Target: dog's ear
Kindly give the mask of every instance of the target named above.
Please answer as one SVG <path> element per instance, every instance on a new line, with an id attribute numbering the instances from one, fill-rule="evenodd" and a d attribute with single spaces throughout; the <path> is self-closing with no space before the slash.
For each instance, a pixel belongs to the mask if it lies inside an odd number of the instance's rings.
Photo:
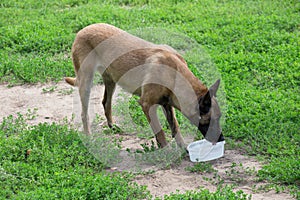
<path id="1" fill-rule="evenodd" d="M 200 115 L 203 115 L 209 112 L 211 105 L 211 98 L 210 91 L 208 91 L 204 96 L 200 97 L 199 102 L 199 107 Z"/>
<path id="2" fill-rule="evenodd" d="M 209 90 L 211 97 L 216 96 L 216 94 L 220 84 L 220 79 L 218 79 L 209 89 Z"/>

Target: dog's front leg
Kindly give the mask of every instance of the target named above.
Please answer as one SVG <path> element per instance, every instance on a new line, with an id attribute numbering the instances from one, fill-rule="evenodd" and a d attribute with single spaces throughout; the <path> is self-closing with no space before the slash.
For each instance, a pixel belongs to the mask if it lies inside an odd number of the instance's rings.
<path id="1" fill-rule="evenodd" d="M 107 121 L 109 127 L 111 128 L 113 127 L 112 112 L 112 98 L 116 85 L 113 80 L 112 80 L 108 74 L 104 73 L 102 75 L 105 86 L 105 88 L 104 95 L 102 103 L 104 108 L 105 114 Z"/>
<path id="2" fill-rule="evenodd" d="M 182 148 L 186 148 L 186 145 L 180 132 L 179 126 L 176 118 L 174 108 L 172 106 L 168 105 L 164 105 L 163 108 L 164 108 L 164 112 L 166 116 L 168 123 L 172 132 L 172 137 L 175 138 L 177 144 Z"/>
<path id="3" fill-rule="evenodd" d="M 147 118 L 148 121 L 155 135 L 158 146 L 163 148 L 163 147 L 167 146 L 167 143 L 164 131 L 163 131 L 157 115 L 157 110 L 158 104 L 156 104 L 152 105 L 147 102 L 141 100 L 139 101 L 142 107 L 142 109 Z"/>

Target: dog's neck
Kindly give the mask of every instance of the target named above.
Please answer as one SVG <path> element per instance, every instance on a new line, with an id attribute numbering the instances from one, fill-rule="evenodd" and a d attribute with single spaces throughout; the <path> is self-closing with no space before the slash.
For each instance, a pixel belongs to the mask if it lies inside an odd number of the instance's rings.
<path id="1" fill-rule="evenodd" d="M 171 97 L 171 105 L 180 111 L 194 124 L 198 126 L 199 118 L 200 115 L 199 110 L 199 101 L 200 97 L 204 96 L 208 91 L 208 88 L 196 77 L 188 70 L 184 70 L 184 71 L 179 73 L 183 76 L 182 77 L 178 76 L 177 75 L 177 79 L 176 83 L 177 87 L 174 88 L 174 91 Z"/>

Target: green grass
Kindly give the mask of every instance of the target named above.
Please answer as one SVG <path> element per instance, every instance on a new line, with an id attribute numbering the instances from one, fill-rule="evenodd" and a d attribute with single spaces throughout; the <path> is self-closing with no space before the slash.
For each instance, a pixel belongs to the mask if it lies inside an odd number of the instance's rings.
<path id="1" fill-rule="evenodd" d="M 151 199 L 152 197 L 145 186 L 139 186 L 131 181 L 134 176 L 129 173 L 105 173 L 103 164 L 90 153 L 79 136 L 80 134 L 70 127 L 68 123 L 59 124 L 55 123 L 50 124 L 44 123 L 32 126 L 28 125 L 24 116 L 18 115 L 17 119 L 9 115 L 0 125 L 0 155 L 1 159 L 0 166 L 0 199 Z M 211 194 L 208 190 L 202 189 L 195 192 L 187 192 L 185 195 L 173 194 L 164 197 L 168 199 L 174 199 L 183 198 L 187 199 L 201 197 L 206 198 L 239 199 L 246 199 L 247 195 L 240 191 L 235 193 L 228 187 L 220 187 L 217 192 Z"/>
<path id="2" fill-rule="evenodd" d="M 200 199 L 207 199 L 226 200 L 237 200 L 235 199 L 246 200 L 251 199 L 251 195 L 247 195 L 242 191 L 233 192 L 231 187 L 227 187 L 229 186 L 222 188 L 218 188 L 216 192 L 212 193 L 209 192 L 209 190 L 204 190 L 206 189 L 201 190 L 202 192 L 189 191 L 184 194 L 174 193 L 171 194 L 167 196 L 166 194 L 163 199 L 168 200 L 176 200 L 180 199 L 181 200 Z"/>
<path id="3" fill-rule="evenodd" d="M 238 142 L 249 154 L 263 157 L 267 162 L 259 174 L 261 179 L 295 187 L 299 197 L 300 179 L 300 123 L 299 119 L 300 107 L 300 39 L 299 35 L 300 13 L 300 3 L 296 0 L 285 1 L 275 0 L 242 1 L 237 0 L 209 1 L 144 0 L 76 1 L 71 0 L 57 1 L 34 1 L 30 0 L 22 1 L 3 0 L 0 4 L 0 82 L 12 85 L 53 81 L 60 81 L 65 76 L 74 76 L 73 68 L 70 57 L 70 49 L 77 31 L 90 24 L 100 22 L 110 23 L 126 30 L 133 30 L 139 27 L 159 27 L 185 34 L 201 44 L 221 73 L 226 93 L 228 107 L 225 125 L 223 129 L 225 137 L 232 143 Z M 29 197 L 40 197 L 36 195 L 63 195 L 65 191 L 58 184 L 71 184 L 62 176 L 69 175 L 75 190 L 81 187 L 88 188 L 95 170 L 101 171 L 99 163 L 89 156 L 74 133 L 62 134 L 71 131 L 63 126 L 44 124 L 19 133 L 17 125 L 8 127 L 12 131 L 10 136 L 5 136 L 7 129 L 2 129 L 2 144 L 0 148 L 1 160 L 1 168 L 8 170 L 3 186 L 5 195 L 22 198 L 28 192 Z M 76 153 L 86 152 L 79 162 L 83 165 L 93 164 L 86 169 L 79 167 L 75 158 L 65 159 L 68 155 L 60 150 L 54 159 L 60 161 L 50 169 L 47 164 L 53 165 L 54 160 L 42 157 L 56 152 L 37 151 L 43 163 L 36 161 L 30 156 L 27 161 L 22 157 L 25 150 L 31 147 L 34 156 L 35 148 L 51 147 L 51 139 L 39 141 L 44 137 L 54 137 L 54 132 L 60 133 L 59 138 L 53 138 L 62 148 L 78 148 L 82 150 Z M 125 187 L 142 193 L 142 189 L 129 186 L 118 175 L 114 180 Z M 95 178 L 105 185 L 107 177 L 97 174 Z M 67 169 L 67 164 L 71 164 L 75 162 L 76 173 Z M 25 141 L 18 143 L 19 137 L 25 137 Z M 3 149 L 3 145 L 10 145 L 10 150 Z M 80 185 L 80 177 L 85 181 Z M 31 139 L 25 135 L 36 136 Z M 59 173 L 54 177 L 56 168 Z M 69 144 L 70 140 L 78 142 Z M 66 174 L 59 175 L 66 170 Z M 40 135 L 44 132 L 49 134 Z M 28 162 L 32 164 L 30 168 Z"/>
<path id="4" fill-rule="evenodd" d="M 34 126 L 27 125 L 24 117 L 20 115 L 16 118 L 10 116 L 4 120 L 0 126 L 0 155 L 1 159 L 0 168 L 0 197 L 7 199 L 124 199 L 128 198 L 133 199 L 141 199 L 150 196 L 144 187 L 129 183 L 132 177 L 128 174 L 106 174 L 103 170 L 104 165 L 91 154 L 84 145 L 77 132 L 70 128 L 68 124 L 49 124 L 45 123 Z"/>
<path id="5" fill-rule="evenodd" d="M 190 166 L 186 168 L 186 170 L 194 173 L 212 172 L 213 172 L 217 171 L 212 167 L 211 163 L 199 162 L 198 164 L 197 162 L 194 166 L 190 167 Z"/>

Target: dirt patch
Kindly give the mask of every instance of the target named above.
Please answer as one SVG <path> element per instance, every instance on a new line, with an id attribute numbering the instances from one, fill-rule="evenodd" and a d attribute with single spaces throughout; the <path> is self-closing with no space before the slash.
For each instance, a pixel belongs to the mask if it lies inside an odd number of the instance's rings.
<path id="1" fill-rule="evenodd" d="M 205 187 L 211 191 L 215 191 L 218 184 L 231 184 L 235 185 L 236 190 L 242 190 L 248 194 L 252 194 L 252 199 L 258 200 L 293 199 L 287 193 L 277 193 L 273 190 L 260 189 L 265 187 L 267 183 L 258 182 L 255 174 L 261 168 L 261 164 L 253 158 L 243 155 L 237 150 L 226 150 L 223 158 L 211 162 L 214 172 L 201 172 L 197 173 L 188 171 L 186 167 L 191 167 L 195 165 L 189 161 L 188 157 L 184 158 L 179 165 L 166 169 L 162 169 L 152 165 L 145 165 L 141 166 L 141 170 L 147 171 L 137 176 L 134 181 L 142 185 L 146 185 L 150 191 L 154 196 L 163 196 L 167 194 L 178 192 L 182 193 L 188 190 L 193 190 Z M 0 85 L 0 103 L 1 107 L 0 116 L 0 122 L 5 117 L 12 115 L 16 116 L 18 112 L 28 117 L 30 124 L 37 124 L 41 122 L 58 122 L 64 119 L 80 122 L 80 118 L 78 110 L 80 107 L 80 103 L 78 95 L 78 90 L 69 86 L 63 82 L 56 84 L 34 85 L 25 85 L 8 88 L 7 85 Z M 124 171 L 132 169 L 136 162 L 128 156 L 126 149 L 136 149 L 141 148 L 139 144 L 144 141 L 143 140 L 131 135 L 123 138 L 121 156 L 125 162 L 122 162 L 113 167 L 110 171 Z M 103 93 L 103 86 L 99 85 L 93 87 L 90 103 L 93 114 L 97 113 L 102 117 L 104 112 L 101 104 Z"/>
<path id="2" fill-rule="evenodd" d="M 80 122 L 80 115 L 74 113 L 80 113 L 80 101 L 77 88 L 74 88 L 63 82 L 55 84 L 51 83 L 47 84 L 27 85 L 9 87 L 6 85 L 0 85 L 0 92 L 1 90 L 0 99 L 1 108 L 0 117 L 0 123 L 3 118 L 11 115 L 15 116 L 19 113 L 29 118 L 29 123 L 34 125 L 35 124 L 46 122 L 58 122 L 64 119 L 73 120 L 76 122 Z M 103 111 L 101 102 L 104 89 L 101 85 L 93 87 L 92 93 L 90 101 L 92 110 L 100 115 L 103 115 Z"/>
<path id="3" fill-rule="evenodd" d="M 195 168 L 196 163 L 191 163 L 187 155 L 179 164 L 168 169 L 162 169 L 153 165 L 142 165 L 143 174 L 137 176 L 134 181 L 141 185 L 146 185 L 154 197 L 162 197 L 167 194 L 176 193 L 183 193 L 188 190 L 195 190 L 203 188 L 207 189 L 211 191 L 216 191 L 218 185 L 233 185 L 236 191 L 241 190 L 248 194 L 252 194 L 252 199 L 257 200 L 293 199 L 288 193 L 277 193 L 274 190 L 268 189 L 269 183 L 259 181 L 256 175 L 257 171 L 263 166 L 256 159 L 242 154 L 237 150 L 225 150 L 225 157 L 212 161 L 208 162 L 203 166 L 213 166 L 210 170 L 206 171 L 205 168 L 203 171 L 193 172 L 188 169 Z M 131 148 L 136 149 L 136 141 L 139 139 L 131 139 L 126 140 L 127 148 Z M 123 171 L 125 166 L 130 171 L 135 163 L 131 159 L 131 165 L 121 164 L 120 168 L 114 170 Z M 135 141 L 133 146 L 130 145 L 131 141 Z"/>

